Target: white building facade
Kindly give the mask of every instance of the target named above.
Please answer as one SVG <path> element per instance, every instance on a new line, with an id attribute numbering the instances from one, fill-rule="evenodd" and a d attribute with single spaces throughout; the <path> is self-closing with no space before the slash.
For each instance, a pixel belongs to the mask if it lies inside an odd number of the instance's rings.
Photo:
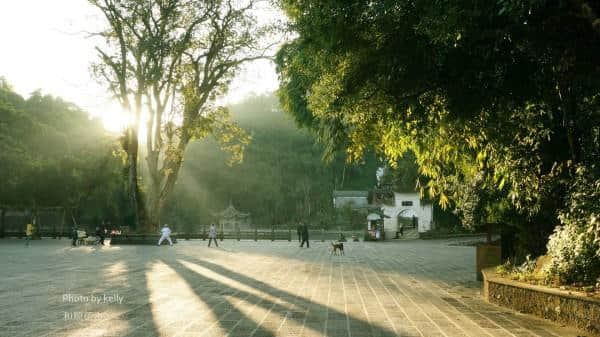
<path id="1" fill-rule="evenodd" d="M 386 237 L 394 237 L 399 230 L 399 223 L 405 222 L 405 227 L 410 226 L 410 223 L 414 220 L 418 232 L 426 232 L 433 229 L 433 206 L 430 204 L 423 204 L 418 193 L 400 193 L 394 192 L 394 204 L 390 205 L 382 204 L 381 207 L 386 217 L 384 217 L 384 229 L 386 233 Z"/>
<path id="2" fill-rule="evenodd" d="M 334 191 L 333 202 L 335 208 L 341 208 L 346 205 L 350 205 L 354 208 L 370 208 L 380 207 L 384 215 L 383 220 L 385 235 L 386 238 L 394 238 L 399 230 L 401 222 L 405 229 L 415 227 L 418 232 L 425 232 L 434 229 L 433 218 L 433 208 L 432 204 L 423 203 L 418 193 L 404 193 L 394 192 L 393 200 L 374 204 L 369 204 L 368 191 Z M 370 231 L 371 223 L 381 217 L 374 213 L 369 213 L 366 218 L 367 228 Z"/>

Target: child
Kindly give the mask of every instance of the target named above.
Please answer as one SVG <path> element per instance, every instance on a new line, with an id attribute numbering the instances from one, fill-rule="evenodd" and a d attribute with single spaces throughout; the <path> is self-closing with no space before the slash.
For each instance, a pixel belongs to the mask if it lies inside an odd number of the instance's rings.
<path id="1" fill-rule="evenodd" d="M 31 242 L 34 231 L 35 217 L 33 220 L 33 225 L 32 223 L 28 223 L 26 226 L 26 232 L 25 245 L 27 248 L 30 244 L 30 240 Z"/>

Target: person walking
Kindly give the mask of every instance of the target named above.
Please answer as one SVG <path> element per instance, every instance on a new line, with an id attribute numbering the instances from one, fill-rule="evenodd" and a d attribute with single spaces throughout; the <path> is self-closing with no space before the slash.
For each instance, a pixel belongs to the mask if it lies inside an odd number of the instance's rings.
<path id="1" fill-rule="evenodd" d="M 219 246 L 216 237 L 217 239 L 217 232 L 216 228 L 214 224 L 211 224 L 208 235 L 209 236 L 209 240 L 208 247 L 212 246 L 211 245 L 211 241 L 215 241 L 214 242 L 217 247 Z"/>
<path id="2" fill-rule="evenodd" d="M 104 245 L 104 230 L 99 227 L 96 227 L 96 235 L 98 242 L 98 244 Z"/>
<path id="3" fill-rule="evenodd" d="M 72 239 L 72 246 L 75 247 L 77 246 L 78 233 L 77 228 L 75 225 L 72 228 L 72 235 L 71 233 Z"/>
<path id="4" fill-rule="evenodd" d="M 171 231 L 167 224 L 164 224 L 162 229 L 161 230 L 161 236 L 158 242 L 157 246 L 160 246 L 161 244 L 165 239 L 169 242 L 170 246 L 174 246 L 170 237 Z"/>
<path id="5" fill-rule="evenodd" d="M 30 246 L 30 242 L 32 239 L 34 231 L 35 218 L 33 218 L 33 221 L 27 224 L 25 234 L 26 234 L 25 241 L 25 245 L 26 247 Z"/>
<path id="6" fill-rule="evenodd" d="M 302 228 L 302 241 L 300 247 L 304 247 L 303 246 L 306 241 L 307 247 L 308 249 L 309 247 L 309 239 L 308 226 L 306 225 L 305 224 Z"/>
<path id="7" fill-rule="evenodd" d="M 302 226 L 300 222 L 297 227 L 297 230 L 298 242 L 301 242 L 302 232 Z"/>

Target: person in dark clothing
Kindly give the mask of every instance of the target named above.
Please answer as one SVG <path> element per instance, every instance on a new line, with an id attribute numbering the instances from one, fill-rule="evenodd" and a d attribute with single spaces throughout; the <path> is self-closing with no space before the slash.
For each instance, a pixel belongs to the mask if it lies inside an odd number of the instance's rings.
<path id="1" fill-rule="evenodd" d="M 73 226 L 72 229 L 72 245 L 73 247 L 77 246 L 78 233 L 77 232 L 77 227 Z"/>
<path id="2" fill-rule="evenodd" d="M 99 227 L 96 227 L 96 233 L 95 233 L 98 240 L 98 243 L 104 245 L 104 230 Z"/>
<path id="3" fill-rule="evenodd" d="M 297 227 L 297 229 L 298 241 L 301 242 L 302 236 L 302 226 L 300 222 Z"/>
<path id="4" fill-rule="evenodd" d="M 307 247 L 308 249 L 309 247 L 309 236 L 307 224 L 302 227 L 302 234 L 301 232 L 302 239 L 300 247 L 304 247 L 303 246 L 306 241 Z"/>

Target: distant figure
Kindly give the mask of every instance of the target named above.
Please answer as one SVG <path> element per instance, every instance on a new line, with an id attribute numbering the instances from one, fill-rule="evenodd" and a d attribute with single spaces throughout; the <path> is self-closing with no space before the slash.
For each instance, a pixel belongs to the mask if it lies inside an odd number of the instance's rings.
<path id="1" fill-rule="evenodd" d="M 96 236 L 98 240 L 98 243 L 104 245 L 104 230 L 100 229 L 100 227 L 96 227 Z"/>
<path id="2" fill-rule="evenodd" d="M 210 247 L 212 241 L 214 241 L 215 244 L 218 248 L 218 243 L 216 238 L 217 236 L 217 232 L 216 228 L 214 224 L 211 224 L 208 235 L 209 239 L 209 241 L 208 246 Z"/>
<path id="3" fill-rule="evenodd" d="M 167 224 L 164 224 L 162 229 L 161 230 L 161 236 L 158 242 L 157 246 L 160 246 L 162 242 L 166 239 L 167 239 L 170 244 L 170 246 L 174 246 L 170 237 L 171 231 Z"/>
<path id="4" fill-rule="evenodd" d="M 30 242 L 32 239 L 34 231 L 35 217 L 33 220 L 33 223 L 28 223 L 26 226 L 26 234 L 25 241 L 25 245 L 27 248 L 30 244 Z"/>
<path id="5" fill-rule="evenodd" d="M 399 229 L 400 236 L 403 236 L 404 223 L 403 225 L 401 222 Z"/>
<path id="6" fill-rule="evenodd" d="M 302 226 L 300 222 L 297 227 L 297 229 L 298 241 L 301 242 L 302 232 Z"/>
<path id="7" fill-rule="evenodd" d="M 74 226 L 72 228 L 72 235 L 71 233 L 72 239 L 72 246 L 75 247 L 77 246 L 77 242 L 78 236 L 77 228 L 78 227 Z"/>
<path id="8" fill-rule="evenodd" d="M 302 239 L 300 247 L 304 247 L 303 246 L 306 241 L 307 247 L 308 249 L 309 247 L 309 239 L 308 226 L 306 225 L 305 224 L 302 228 L 302 234 L 301 232 Z"/>
<path id="9" fill-rule="evenodd" d="M 376 229 L 376 240 L 380 240 L 380 229 Z"/>
<path id="10" fill-rule="evenodd" d="M 377 185 L 378 187 L 381 186 L 383 175 L 384 177 L 385 172 L 385 168 L 383 167 L 379 167 L 376 172 Z"/>

